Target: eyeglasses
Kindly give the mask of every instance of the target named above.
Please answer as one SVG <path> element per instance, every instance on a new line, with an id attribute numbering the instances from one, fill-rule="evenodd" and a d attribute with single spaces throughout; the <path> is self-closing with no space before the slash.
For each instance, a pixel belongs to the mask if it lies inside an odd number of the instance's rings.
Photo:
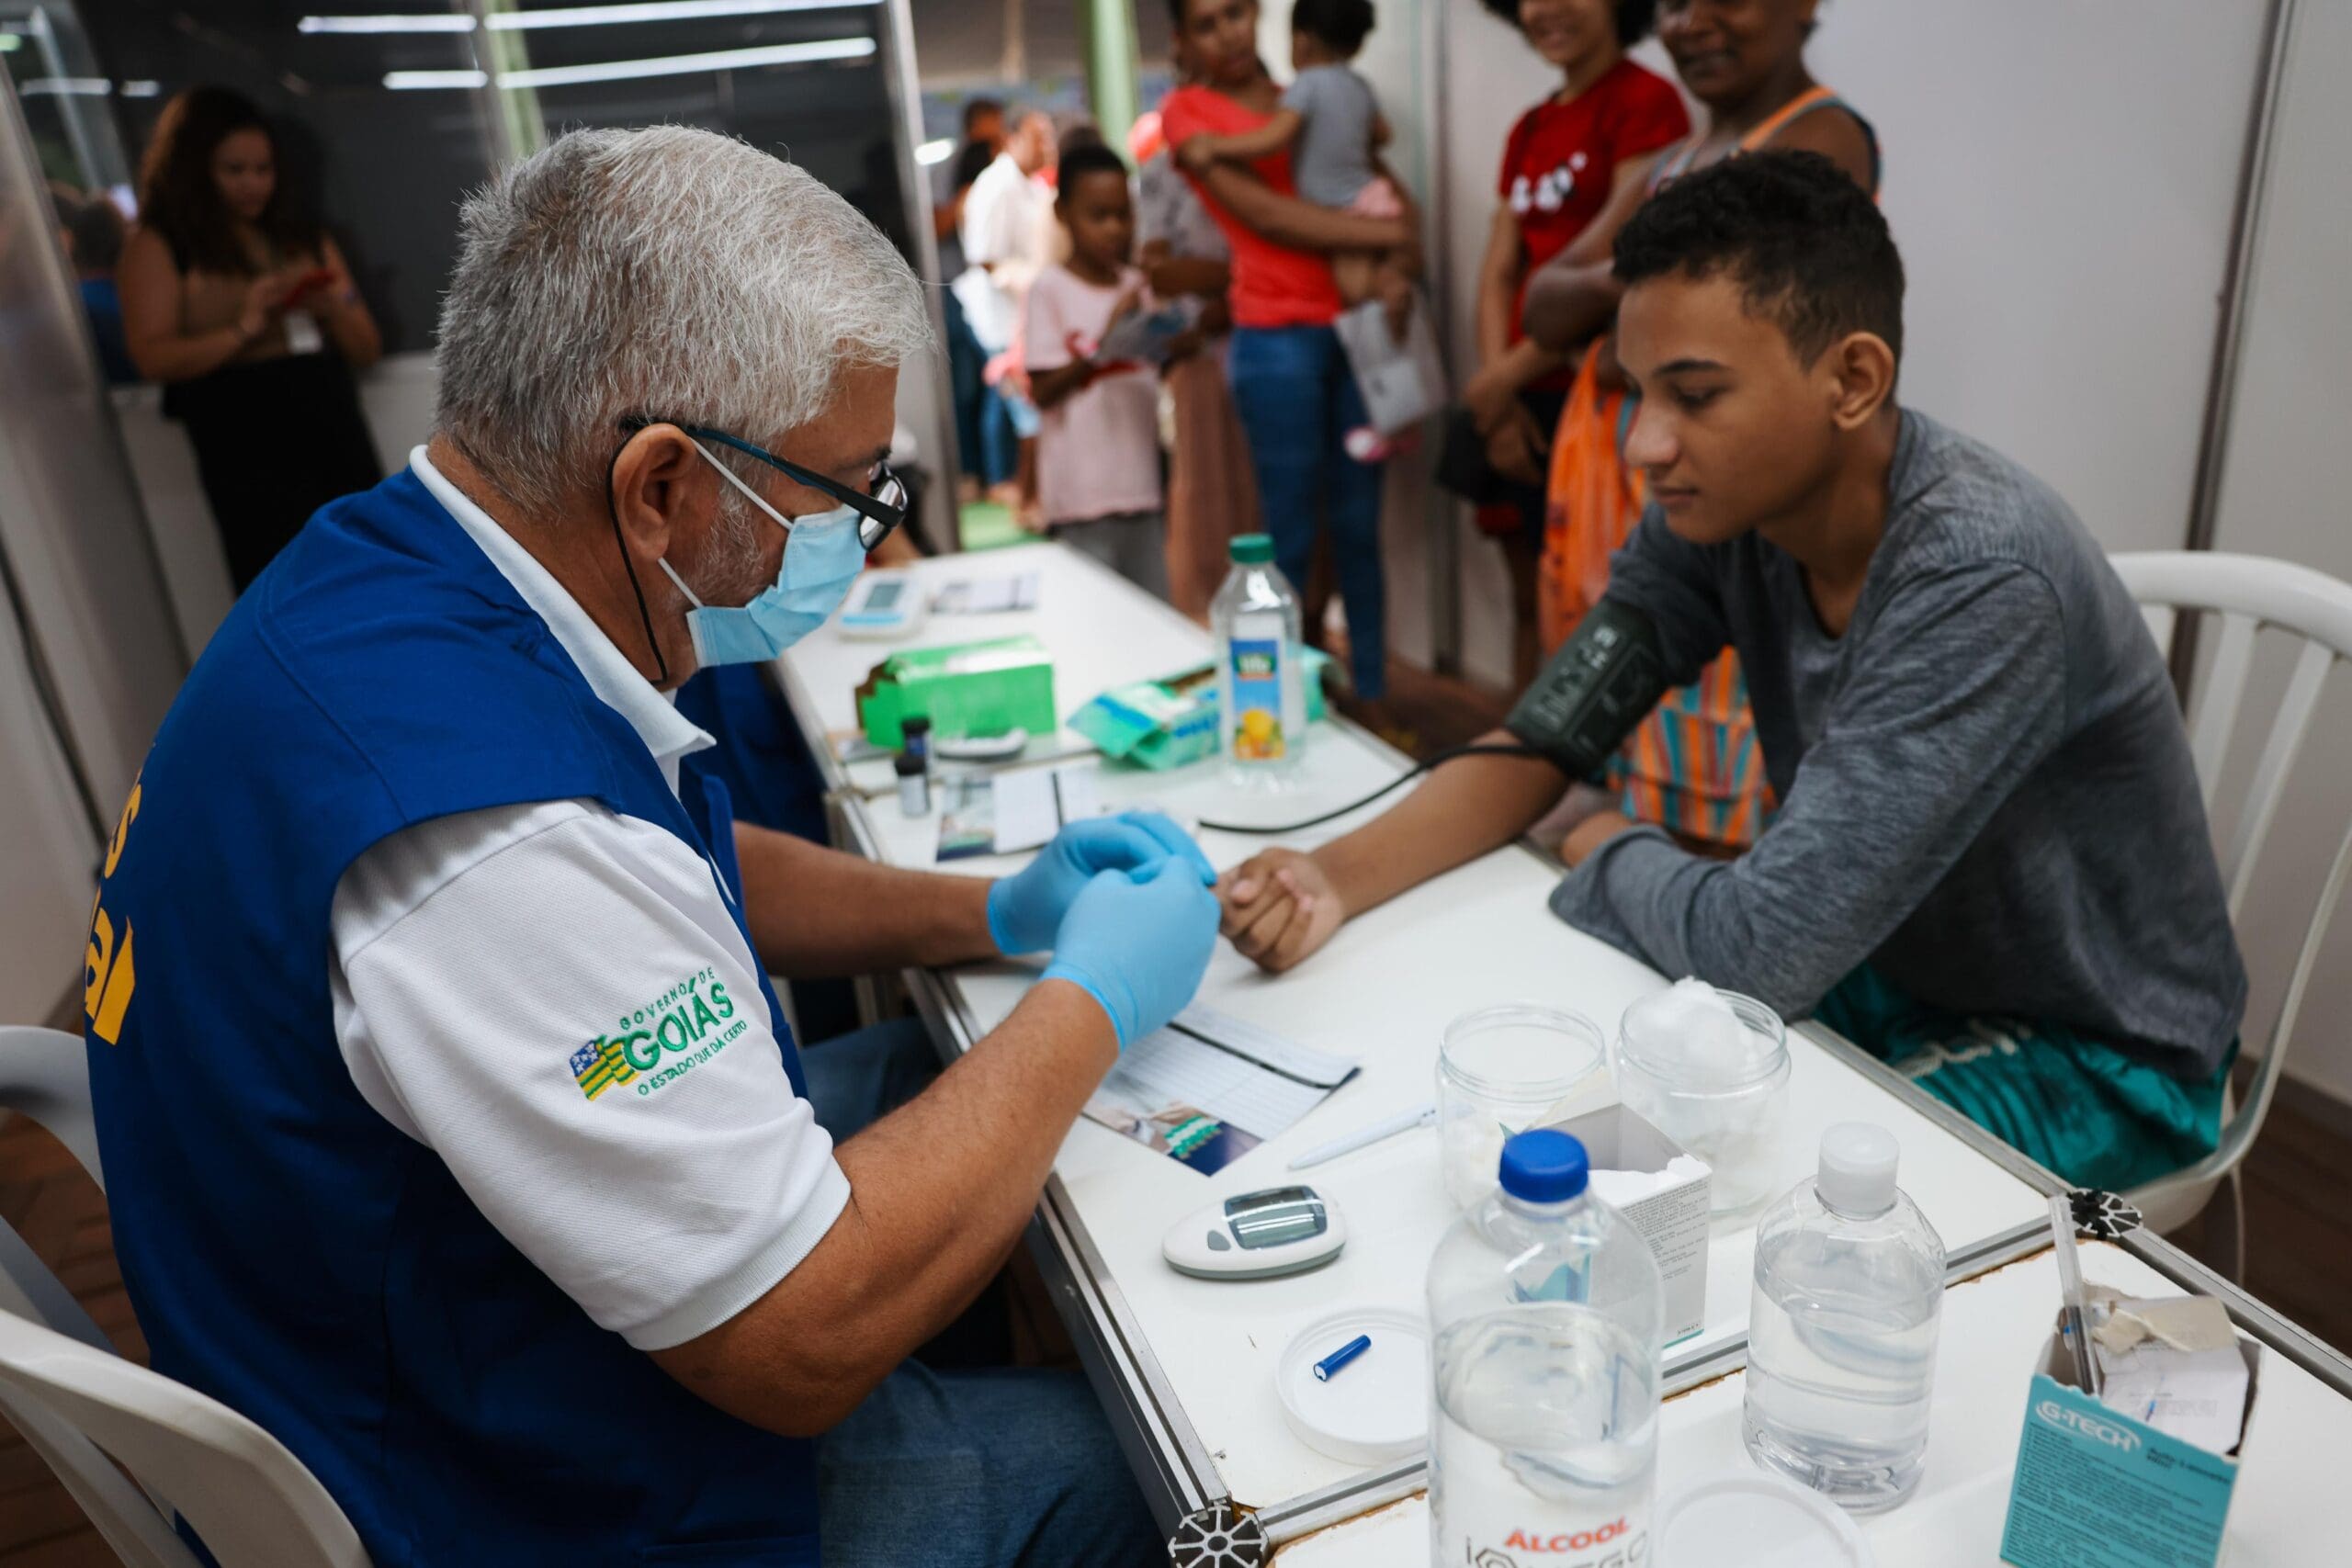
<path id="1" fill-rule="evenodd" d="M 805 486 L 820 491 L 860 513 L 858 535 L 862 547 L 870 552 L 899 527 L 905 518 L 910 494 L 905 483 L 887 463 L 876 463 L 868 479 L 870 492 L 862 491 L 770 453 L 754 445 L 720 431 L 674 421 L 655 421 L 635 415 L 619 421 L 619 428 L 630 434 L 657 423 L 669 423 L 688 435 L 724 446 L 768 464 Z"/>

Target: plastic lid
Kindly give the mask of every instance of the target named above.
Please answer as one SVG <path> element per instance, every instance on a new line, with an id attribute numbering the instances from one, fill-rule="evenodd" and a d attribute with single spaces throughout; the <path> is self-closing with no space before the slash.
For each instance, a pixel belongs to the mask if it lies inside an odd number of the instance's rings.
<path id="1" fill-rule="evenodd" d="M 900 751 L 894 760 L 894 773 L 898 777 L 904 778 L 923 775 L 927 771 L 922 760 L 909 751 Z"/>
<path id="2" fill-rule="evenodd" d="M 1757 1472 L 1730 1472 L 1703 1479 L 1669 1497 L 1657 1512 L 1650 1559 L 1651 1568 L 1874 1568 L 1875 1560 L 1853 1521 L 1832 1501 L 1779 1476 Z"/>
<path id="3" fill-rule="evenodd" d="M 1530 1202 L 1555 1202 L 1576 1198 L 1587 1190 L 1589 1168 L 1588 1152 L 1576 1137 L 1555 1129 L 1541 1128 L 1515 1134 L 1505 1142 L 1499 1162 L 1499 1182 L 1505 1193 Z"/>
<path id="4" fill-rule="evenodd" d="M 1425 1320 L 1418 1311 L 1366 1304 L 1340 1310 L 1308 1325 L 1293 1337 L 1279 1358 L 1275 1375 L 1287 1422 L 1295 1434 L 1315 1450 L 1354 1466 L 1366 1467 L 1423 1453 L 1428 1440 L 1430 1376 L 1430 1346 Z M 1313 1377 L 1313 1364 L 1361 1335 L 1370 1337 L 1370 1346 L 1326 1381 Z"/>
<path id="5" fill-rule="evenodd" d="M 1270 564 L 1274 558 L 1273 543 L 1269 534 L 1258 533 L 1235 536 L 1230 542 L 1230 558 L 1235 563 L 1249 564 Z"/>
<path id="6" fill-rule="evenodd" d="M 1899 1145 L 1891 1133 L 1873 1123 L 1849 1122 L 1834 1124 L 1825 1131 L 1820 1146 L 1815 1190 L 1825 1204 L 1839 1213 L 1855 1217 L 1868 1217 L 1884 1213 L 1894 1204 Z"/>
<path id="7" fill-rule="evenodd" d="M 901 721 L 902 736 L 910 741 L 919 737 L 928 735 L 932 724 L 928 717 L 921 716 L 910 716 Z"/>

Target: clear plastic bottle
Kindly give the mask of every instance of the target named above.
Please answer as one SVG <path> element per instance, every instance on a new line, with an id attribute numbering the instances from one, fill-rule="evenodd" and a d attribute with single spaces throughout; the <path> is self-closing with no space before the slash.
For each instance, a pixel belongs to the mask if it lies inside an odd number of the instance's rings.
<path id="1" fill-rule="evenodd" d="M 1280 788 L 1296 769 L 1306 725 L 1302 654 L 1302 615 L 1296 592 L 1273 561 L 1272 541 L 1266 534 L 1251 534 L 1234 537 L 1230 548 L 1232 568 L 1211 604 L 1211 623 L 1216 643 L 1221 746 L 1232 781 L 1244 787 Z"/>
<path id="2" fill-rule="evenodd" d="M 1573 1136 L 1542 1128 L 1509 1138 L 1500 1156 L 1500 1188 L 1465 1213 L 1442 1239 L 1430 1266 L 1428 1292 L 1434 1384 L 1430 1475 L 1433 1563 L 1543 1562 L 1554 1568 L 1620 1568 L 1645 1562 L 1655 1485 L 1663 1308 L 1660 1275 L 1649 1246 L 1626 1219 L 1588 1190 L 1588 1155 Z"/>
<path id="3" fill-rule="evenodd" d="M 1897 1143 L 1891 1134 L 1871 1123 L 1834 1124 L 1823 1134 L 1817 1171 L 1766 1212 L 1758 1230 L 1744 1415 L 1745 1443 L 1758 1464 L 1820 1492 L 1852 1513 L 1872 1513 L 1894 1507 L 1917 1487 L 1923 1470 L 1946 1258 L 1941 1239 L 1914 1202 L 1896 1187 Z"/>

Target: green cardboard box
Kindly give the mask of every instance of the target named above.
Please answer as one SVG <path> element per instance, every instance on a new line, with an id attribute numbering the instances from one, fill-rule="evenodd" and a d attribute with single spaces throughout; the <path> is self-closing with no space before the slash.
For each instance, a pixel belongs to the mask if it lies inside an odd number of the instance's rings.
<path id="1" fill-rule="evenodd" d="M 934 738 L 989 737 L 1022 728 L 1035 736 L 1050 736 L 1059 728 L 1050 656 L 1035 637 L 1024 635 L 974 643 L 906 650 L 893 654 L 875 668 L 857 691 L 857 709 L 864 734 L 870 743 L 895 751 L 903 744 L 902 723 L 910 717 L 928 717 Z"/>

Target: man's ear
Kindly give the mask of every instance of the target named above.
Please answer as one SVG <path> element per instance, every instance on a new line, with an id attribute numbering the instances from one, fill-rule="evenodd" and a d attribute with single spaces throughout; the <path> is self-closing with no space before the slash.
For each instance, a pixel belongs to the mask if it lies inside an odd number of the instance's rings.
<path id="1" fill-rule="evenodd" d="M 668 553 L 680 539 L 698 538 L 707 526 L 718 504 L 718 475 L 695 449 L 693 440 L 674 425 L 649 425 L 628 438 L 611 469 L 612 504 L 624 539 L 634 560 L 649 565 Z"/>
<path id="2" fill-rule="evenodd" d="M 1831 381 L 1831 418 L 1840 430 L 1854 430 L 1869 423 L 1894 393 L 1896 359 L 1888 344 L 1875 333 L 1858 332 L 1848 335 L 1826 350 L 1822 363 Z"/>

